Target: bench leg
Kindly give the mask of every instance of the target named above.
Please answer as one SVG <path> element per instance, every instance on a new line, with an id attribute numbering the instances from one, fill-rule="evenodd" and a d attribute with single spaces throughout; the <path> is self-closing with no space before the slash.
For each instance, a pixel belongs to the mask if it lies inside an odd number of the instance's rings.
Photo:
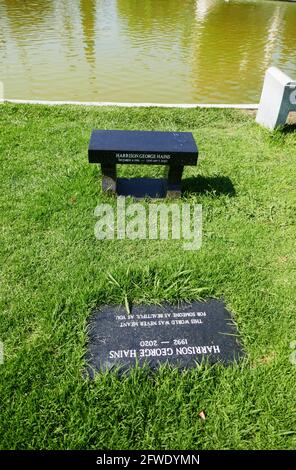
<path id="1" fill-rule="evenodd" d="M 167 174 L 167 192 L 166 197 L 169 198 L 180 198 L 181 196 L 181 183 L 183 171 L 184 166 L 168 166 L 166 170 Z"/>
<path id="2" fill-rule="evenodd" d="M 103 192 L 107 192 L 111 194 L 115 194 L 116 192 L 116 182 L 117 178 L 116 173 L 116 164 L 111 164 L 105 165 L 107 164 L 101 164 L 102 178 L 102 188 Z"/>

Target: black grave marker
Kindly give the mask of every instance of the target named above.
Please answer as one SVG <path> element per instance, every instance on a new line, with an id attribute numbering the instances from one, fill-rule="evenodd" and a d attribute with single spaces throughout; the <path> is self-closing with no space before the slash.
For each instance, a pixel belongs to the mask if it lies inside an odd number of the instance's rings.
<path id="1" fill-rule="evenodd" d="M 204 359 L 212 363 L 220 361 L 227 364 L 239 359 L 244 355 L 238 339 L 238 333 L 232 319 L 231 315 L 226 309 L 223 302 L 211 299 L 206 302 L 195 302 L 191 304 L 183 304 L 177 307 L 167 304 L 160 306 L 134 306 L 129 316 L 122 306 L 106 306 L 99 310 L 94 311 L 90 322 L 89 339 L 87 359 L 90 375 L 94 374 L 92 370 L 107 370 L 117 367 L 126 371 L 138 362 L 142 366 L 146 361 L 152 369 L 156 368 L 162 363 L 168 363 L 183 368 L 193 367 Z"/>
<path id="2" fill-rule="evenodd" d="M 90 163 L 101 164 L 102 176 L 102 186 L 104 191 L 121 195 L 131 195 L 137 197 L 181 197 L 181 182 L 184 165 L 197 165 L 198 150 L 192 134 L 188 132 L 166 132 L 142 131 L 98 130 L 94 130 L 91 136 L 88 153 Z M 126 179 L 117 178 L 116 169 L 116 164 L 149 164 L 166 166 L 166 174 L 164 179 L 138 178 Z"/>

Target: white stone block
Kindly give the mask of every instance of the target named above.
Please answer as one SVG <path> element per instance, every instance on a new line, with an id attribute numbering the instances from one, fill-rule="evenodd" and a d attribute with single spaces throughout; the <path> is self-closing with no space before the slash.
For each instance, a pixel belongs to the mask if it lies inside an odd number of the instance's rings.
<path id="1" fill-rule="evenodd" d="M 272 130 L 281 125 L 285 124 L 290 111 L 296 111 L 296 81 L 294 81 L 287 75 L 275 67 L 270 67 L 266 72 L 264 83 L 256 120 L 256 122 L 267 128 Z"/>

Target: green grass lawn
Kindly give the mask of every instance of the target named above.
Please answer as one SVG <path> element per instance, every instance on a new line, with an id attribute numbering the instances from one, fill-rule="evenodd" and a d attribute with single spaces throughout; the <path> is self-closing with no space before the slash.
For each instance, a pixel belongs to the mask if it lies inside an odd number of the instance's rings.
<path id="1" fill-rule="evenodd" d="M 0 448 L 5 449 L 243 449 L 296 448 L 296 365 L 292 365 L 290 342 L 296 340 L 296 265 L 295 242 L 296 204 L 296 127 L 271 133 L 258 127 L 251 116 L 239 111 L 221 110 L 184 110 L 21 106 L 5 104 L 0 106 L 1 207 L 1 305 L 0 340 L 4 341 L 5 361 L 0 367 L 1 381 L 0 389 L 1 411 Z M 179 241 L 137 241 L 123 240 L 98 241 L 94 235 L 94 209 L 99 201 L 110 201 L 101 191 L 99 167 L 88 164 L 87 149 L 92 128 L 192 131 L 199 146 L 200 156 L 198 167 L 186 167 L 183 200 L 203 205 L 203 245 L 199 251 L 183 251 Z M 92 307 L 110 303 L 122 303 L 126 298 L 135 303 L 189 300 L 197 299 L 201 292 L 205 296 L 224 297 L 227 306 L 234 314 L 247 356 L 242 363 L 231 366 L 204 366 L 181 373 L 166 366 L 154 373 L 139 368 L 123 379 L 112 373 L 98 374 L 93 382 L 82 377 L 87 337 L 87 323 Z M 162 167 L 152 166 L 120 167 L 120 175 L 160 174 Z M 201 420 L 198 415 L 203 409 L 207 420 Z"/>

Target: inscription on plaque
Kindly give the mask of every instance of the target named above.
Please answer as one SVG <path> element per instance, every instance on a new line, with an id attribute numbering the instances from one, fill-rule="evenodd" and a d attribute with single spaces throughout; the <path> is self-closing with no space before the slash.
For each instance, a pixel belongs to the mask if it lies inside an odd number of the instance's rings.
<path id="1" fill-rule="evenodd" d="M 212 299 L 206 302 L 197 302 L 175 306 L 166 304 L 162 306 L 135 306 L 129 316 L 122 306 L 106 306 L 99 310 L 94 311 L 90 322 L 87 361 L 91 376 L 94 370 L 106 370 L 116 367 L 127 369 L 137 364 L 143 365 L 145 361 L 152 369 L 165 362 L 182 367 L 192 367 L 204 359 L 212 363 L 220 361 L 226 363 L 237 360 L 244 355 L 238 337 L 238 333 L 232 319 L 231 314 L 227 311 L 223 302 Z"/>
<path id="2" fill-rule="evenodd" d="M 161 155 L 163 154 L 147 154 L 127 153 L 116 153 L 116 155 L 115 155 L 117 163 L 129 163 L 133 164 L 137 163 L 154 164 L 165 164 L 169 163 L 171 156 L 171 155 L 167 154 Z"/>

